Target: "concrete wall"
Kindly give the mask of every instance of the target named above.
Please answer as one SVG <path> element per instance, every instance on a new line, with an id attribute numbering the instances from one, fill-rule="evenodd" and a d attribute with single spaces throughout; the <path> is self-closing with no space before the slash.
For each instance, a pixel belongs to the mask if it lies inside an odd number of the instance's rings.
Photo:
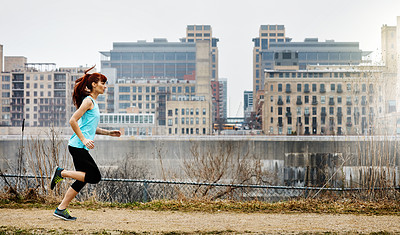
<path id="1" fill-rule="evenodd" d="M 398 151 L 399 139 L 393 138 L 333 137 L 212 137 L 184 138 L 156 137 L 133 137 L 115 138 L 98 136 L 95 140 L 96 149 L 89 151 L 100 167 L 107 167 L 120 165 L 127 156 L 134 158 L 141 167 L 145 166 L 149 171 L 148 178 L 159 179 L 163 178 L 188 180 L 185 176 L 182 162 L 193 159 L 193 153 L 198 155 L 207 154 L 221 155 L 232 149 L 232 158 L 236 157 L 260 160 L 262 170 L 273 174 L 275 179 L 273 183 L 281 185 L 319 185 L 326 177 L 334 175 L 337 182 L 334 186 L 341 186 L 342 179 L 356 181 L 363 174 L 360 169 L 368 170 L 373 166 L 383 166 L 387 171 L 386 166 L 390 167 L 390 174 L 396 173 L 396 182 L 398 182 L 399 150 Z M 13 165 L 16 161 L 20 141 L 16 136 L 14 140 L 6 139 L 0 139 L 0 160 L 4 166 Z M 65 150 L 67 142 L 67 138 L 62 141 L 63 145 L 59 147 L 61 153 L 69 157 Z M 25 140 L 26 150 L 29 141 Z M 385 161 L 391 161 L 387 165 Z"/>

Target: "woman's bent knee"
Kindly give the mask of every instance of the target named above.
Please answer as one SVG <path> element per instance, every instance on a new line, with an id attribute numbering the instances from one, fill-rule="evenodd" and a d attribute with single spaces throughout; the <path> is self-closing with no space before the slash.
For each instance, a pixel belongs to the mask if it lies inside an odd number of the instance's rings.
<path id="1" fill-rule="evenodd" d="M 85 182 L 92 184 L 96 184 L 100 182 L 101 180 L 101 176 L 100 174 L 90 175 L 87 174 L 86 177 Z"/>

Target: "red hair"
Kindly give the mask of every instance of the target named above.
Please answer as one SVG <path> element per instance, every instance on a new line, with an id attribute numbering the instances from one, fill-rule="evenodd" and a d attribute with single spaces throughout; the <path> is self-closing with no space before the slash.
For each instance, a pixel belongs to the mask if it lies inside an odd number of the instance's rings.
<path id="1" fill-rule="evenodd" d="M 92 85 L 93 82 L 96 83 L 100 81 L 105 82 L 107 81 L 107 78 L 103 75 L 99 73 L 94 73 L 90 74 L 86 73 L 88 72 L 94 68 L 96 66 L 94 66 L 84 71 L 85 75 L 79 78 L 75 81 L 75 83 L 74 90 L 72 95 L 73 103 L 76 107 L 77 108 L 79 108 L 84 98 L 89 95 L 93 88 Z"/>

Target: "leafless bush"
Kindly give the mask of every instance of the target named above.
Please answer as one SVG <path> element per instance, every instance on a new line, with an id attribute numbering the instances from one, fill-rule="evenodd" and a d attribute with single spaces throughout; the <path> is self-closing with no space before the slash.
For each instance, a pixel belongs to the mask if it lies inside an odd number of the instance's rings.
<path id="1" fill-rule="evenodd" d="M 44 133 L 45 138 L 39 135 L 27 137 L 25 145 L 22 138 L 18 153 L 17 166 L 12 166 L 8 173 L 20 175 L 29 174 L 35 176 L 35 180 L 33 181 L 26 178 L 17 178 L 11 182 L 4 177 L 2 177 L 8 188 L 4 190 L 20 196 L 25 194 L 30 196 L 35 195 L 39 197 L 46 197 L 51 195 L 59 196 L 60 192 L 64 192 L 66 189 L 66 184 L 59 184 L 53 194 L 48 190 L 51 176 L 53 170 L 57 165 L 65 167 L 71 167 L 71 159 L 67 153 L 67 147 L 65 141 L 60 136 L 59 132 L 54 127 L 50 127 L 48 132 Z"/>
<path id="2" fill-rule="evenodd" d="M 199 142 L 192 142 L 190 148 L 192 158 L 183 158 L 183 170 L 187 178 L 193 181 L 198 182 L 234 184 L 256 184 L 269 183 L 273 177 L 271 173 L 262 171 L 261 161 L 251 149 L 251 146 L 244 146 L 243 142 L 234 143 L 221 141 L 217 143 L 214 142 L 210 143 L 212 146 L 202 149 L 201 150 Z M 244 189 L 238 190 L 234 187 L 217 188 L 213 186 L 196 186 L 187 196 L 198 198 L 209 198 L 213 200 L 226 197 L 244 197 L 248 196 L 245 191 L 238 193 L 236 192 Z M 244 147 L 245 151 L 241 151 Z"/>
<path id="3" fill-rule="evenodd" d="M 143 197 L 144 189 L 137 184 L 133 184 L 128 182 L 114 181 L 103 181 L 95 185 L 88 184 L 80 194 L 78 198 L 84 200 L 93 197 L 97 200 L 103 201 L 120 202 L 124 202 L 141 201 Z M 105 167 L 101 168 L 102 174 L 102 178 L 115 179 L 146 179 L 149 174 L 148 166 L 142 161 L 138 157 L 135 153 L 126 154 L 124 161 L 118 162 L 113 166 Z"/>
<path id="4" fill-rule="evenodd" d="M 356 196 L 365 199 L 380 199 L 384 198 L 391 199 L 398 198 L 399 195 L 395 188 L 398 184 L 397 179 L 397 169 L 396 165 L 398 152 L 398 142 L 391 140 L 386 136 L 381 136 L 380 138 L 372 137 L 367 138 L 358 142 L 357 168 L 359 172 L 354 172 L 355 177 L 351 174 L 352 181 L 350 187 L 359 187 L 365 190 L 361 193 L 357 193 Z"/>
<path id="5" fill-rule="evenodd" d="M 37 136 L 31 136 L 29 140 L 28 138 L 26 151 L 27 160 L 27 164 L 29 167 L 28 171 L 36 177 L 36 186 L 40 194 L 46 195 L 50 194 L 49 187 L 50 181 L 53 171 L 56 166 L 60 166 L 67 169 L 72 167 L 72 163 L 71 158 L 68 153 L 66 142 L 61 138 L 59 134 L 54 127 L 51 127 L 48 133 L 45 133 L 46 138 L 41 138 Z M 67 185 L 65 184 L 58 184 L 54 195 L 59 196 L 61 192 L 65 192 Z"/>

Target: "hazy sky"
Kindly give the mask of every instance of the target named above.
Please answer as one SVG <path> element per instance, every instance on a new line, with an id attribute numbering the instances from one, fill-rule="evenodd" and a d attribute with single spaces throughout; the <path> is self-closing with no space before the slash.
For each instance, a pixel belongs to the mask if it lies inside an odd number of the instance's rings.
<path id="1" fill-rule="evenodd" d="M 321 40 L 333 39 L 337 41 L 359 41 L 361 50 L 374 51 L 380 50 L 380 31 L 383 24 L 395 26 L 400 15 L 400 0 L 336 0 L 332 1 L 316 0 L 288 0 L 284 1 L 256 0 L 245 1 L 227 0 L 144 0 L 140 1 L 130 0 L 70 0 L 66 1 L 56 0 L 0 0 L 0 42 L 4 47 L 4 56 L 26 56 L 29 62 L 53 62 L 59 67 L 97 64 L 100 71 L 100 51 L 111 50 L 113 42 L 128 42 L 140 40 L 152 41 L 153 38 L 165 38 L 174 42 L 185 36 L 187 24 L 208 24 L 212 26 L 213 36 L 219 38 L 219 76 L 228 79 L 228 116 L 236 116 L 240 106 L 239 115 L 242 115 L 243 103 L 243 90 L 252 90 L 252 38 L 257 37 L 260 25 L 265 24 L 284 24 L 286 29 L 286 35 L 296 41 L 302 41 L 307 37 L 317 37 Z"/>

